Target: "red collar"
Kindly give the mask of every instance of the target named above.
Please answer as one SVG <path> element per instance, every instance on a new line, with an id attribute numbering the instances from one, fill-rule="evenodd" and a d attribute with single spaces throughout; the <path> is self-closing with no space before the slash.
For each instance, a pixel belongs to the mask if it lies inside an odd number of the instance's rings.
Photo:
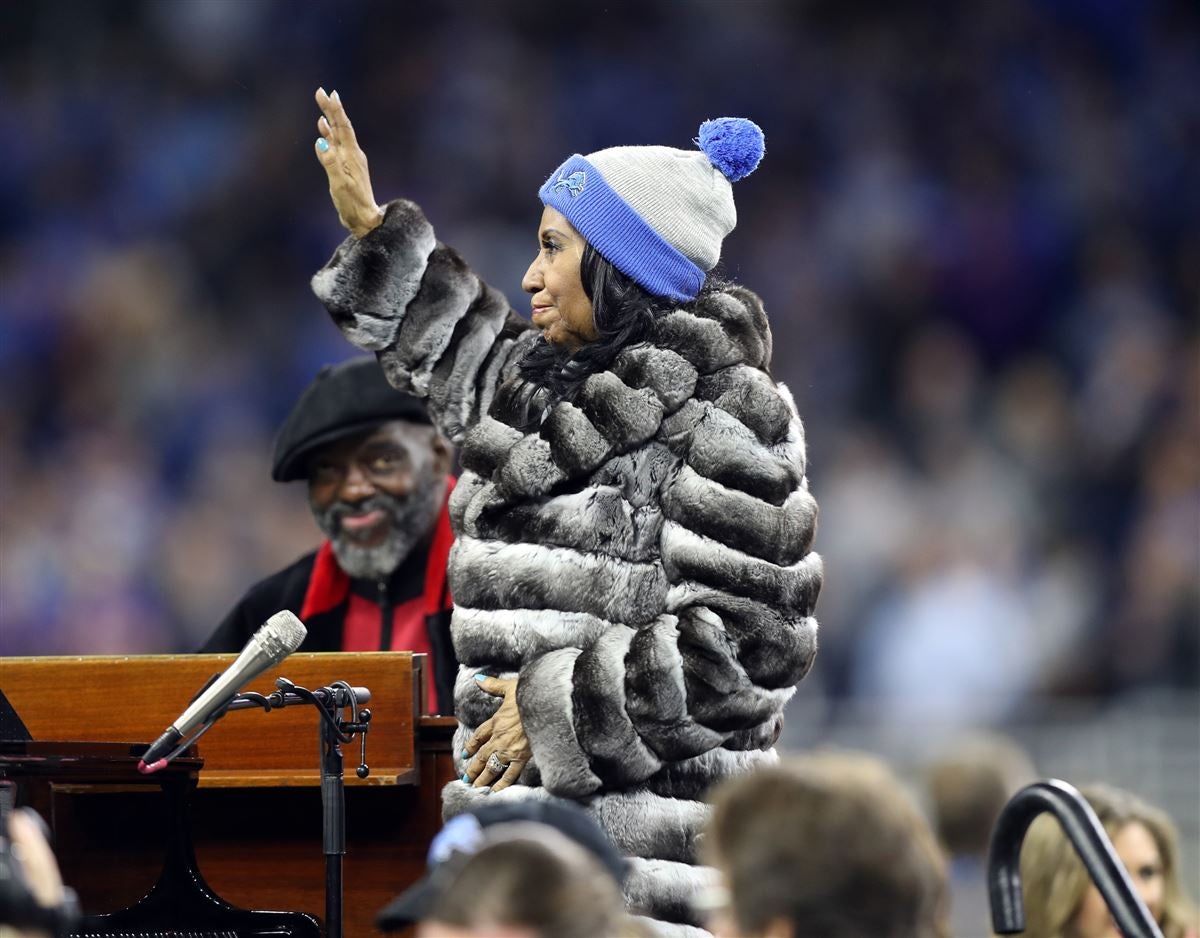
<path id="1" fill-rule="evenodd" d="M 457 480 L 448 475 L 446 493 L 430 547 L 426 567 L 424 597 L 426 615 L 432 615 L 449 608 L 452 602 L 446 582 L 448 555 L 454 540 L 448 509 L 449 499 Z M 350 577 L 338 566 L 330 541 L 324 540 L 318 549 L 302 607 L 299 614 L 301 620 L 327 612 L 346 601 L 350 587 Z"/>

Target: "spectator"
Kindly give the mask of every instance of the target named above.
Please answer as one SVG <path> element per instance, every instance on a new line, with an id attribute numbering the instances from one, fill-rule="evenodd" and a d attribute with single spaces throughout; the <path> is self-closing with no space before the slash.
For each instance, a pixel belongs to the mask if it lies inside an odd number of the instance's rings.
<path id="1" fill-rule="evenodd" d="M 970 936 L 985 933 L 991 923 L 986 880 L 986 866 L 991 832 L 1002 808 L 1017 790 L 1034 780 L 1035 772 L 1029 757 L 1012 741 L 1004 737 L 979 735 L 961 741 L 932 763 L 925 772 L 934 830 L 948 858 L 949 868 L 951 931 L 956 936 Z"/>
<path id="2" fill-rule="evenodd" d="M 587 854 L 564 836 L 532 825 L 512 825 L 513 830 L 484 846 L 457 870 L 432 906 L 431 911 L 418 930 L 418 938 L 562 938 L 620 938 L 625 920 L 620 891 Z"/>
<path id="3" fill-rule="evenodd" d="M 1138 893 L 1167 938 L 1197 938 L 1200 928 L 1195 907 L 1182 888 L 1178 861 L 1177 834 L 1173 823 L 1164 813 L 1122 790 L 1098 785 L 1082 792 L 1105 828 Z M 1101 896 L 1055 818 L 1045 813 L 1033 821 L 1023 844 L 1020 863 L 1023 888 L 1027 938 L 1119 938 L 1120 934 Z"/>
<path id="4" fill-rule="evenodd" d="M 380 912 L 378 927 L 391 932 L 421 921 L 420 938 L 464 938 L 469 935 L 501 935 L 511 938 L 566 935 L 607 936 L 636 931 L 622 913 L 621 889 L 628 866 L 595 821 L 576 805 L 555 800 L 489 804 L 451 819 L 430 845 L 427 874 Z"/>
<path id="5" fill-rule="evenodd" d="M 946 923 L 947 887 L 945 865 L 928 825 L 891 771 L 875 758 L 858 754 L 823 753 L 757 771 L 718 790 L 704 848 L 726 882 L 729 895 L 718 898 L 710 925 L 718 938 L 804 938 L 817 935 L 828 938 L 944 938 L 949 934 Z"/>

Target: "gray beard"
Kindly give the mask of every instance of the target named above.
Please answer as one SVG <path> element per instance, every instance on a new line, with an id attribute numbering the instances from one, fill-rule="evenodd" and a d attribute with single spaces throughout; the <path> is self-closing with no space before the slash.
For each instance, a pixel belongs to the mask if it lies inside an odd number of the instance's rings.
<path id="1" fill-rule="evenodd" d="M 351 578 L 378 580 L 386 579 L 407 559 L 411 552 L 429 533 L 441 509 L 445 490 L 445 479 L 435 474 L 430 474 L 418 480 L 417 488 L 403 499 L 378 491 L 372 497 L 354 505 L 338 501 L 322 511 L 310 505 L 319 528 L 329 539 L 338 564 Z M 389 520 L 390 527 L 386 539 L 378 546 L 366 547 L 354 542 L 342 532 L 341 519 L 348 514 L 367 512 L 377 508 L 383 510 Z"/>

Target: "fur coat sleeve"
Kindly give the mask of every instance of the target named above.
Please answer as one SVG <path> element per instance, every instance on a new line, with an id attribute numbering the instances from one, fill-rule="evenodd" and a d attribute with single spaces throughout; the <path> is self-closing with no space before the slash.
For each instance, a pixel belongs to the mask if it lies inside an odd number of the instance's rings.
<path id="1" fill-rule="evenodd" d="M 503 295 L 480 280 L 453 249 L 437 241 L 431 225 L 418 206 L 403 199 L 387 204 L 383 224 L 359 240 L 349 236 L 312 280 L 312 286 L 349 342 L 375 353 L 392 385 L 425 399 L 433 421 L 455 444 L 487 412 L 498 386 L 515 372 L 517 363 L 537 335 L 531 324 L 514 313 Z"/>
<path id="2" fill-rule="evenodd" d="M 811 550 L 818 510 L 806 486 L 804 433 L 789 394 L 766 374 L 770 339 L 760 301 L 751 291 L 734 288 L 701 301 L 694 313 L 676 312 L 659 325 L 655 348 L 639 351 L 640 369 L 623 356 L 607 380 L 617 390 L 610 404 L 640 382 L 653 388 L 663 408 L 654 439 L 674 457 L 648 502 L 658 502 L 657 547 L 645 556 L 661 566 L 662 602 L 655 617 L 607 628 L 584 646 L 557 649 L 526 662 L 519 671 L 518 702 L 545 787 L 561 796 L 582 797 L 603 789 L 629 788 L 715 750 L 757 750 L 769 747 L 780 731 L 782 710 L 816 655 L 816 623 L 812 614 L 822 578 L 821 559 Z M 604 426 L 636 411 L 632 400 L 605 408 L 599 380 L 582 405 Z M 552 451 L 558 437 L 553 413 L 548 435 Z M 667 378 L 671 373 L 684 376 L 684 388 Z M 601 435 L 616 436 L 607 425 Z"/>

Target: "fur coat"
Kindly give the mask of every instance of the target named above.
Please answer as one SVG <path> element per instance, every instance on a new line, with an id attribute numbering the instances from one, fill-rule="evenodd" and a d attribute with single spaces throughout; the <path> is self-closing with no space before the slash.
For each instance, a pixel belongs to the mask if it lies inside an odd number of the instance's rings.
<path id="1" fill-rule="evenodd" d="M 695 837 L 707 814 L 702 798 L 710 784 L 772 759 L 784 707 L 815 658 L 817 626 L 812 614 L 822 578 L 821 558 L 811 550 L 818 509 L 806 486 L 804 433 L 788 391 L 768 376 L 772 337 L 759 297 L 739 286 L 703 296 L 691 310 L 676 310 L 657 321 L 651 340 L 622 350 L 609 370 L 588 377 L 575 401 L 555 404 L 531 433 L 506 416 L 505 396 L 520 396 L 519 362 L 539 335 L 496 290 L 481 282 L 452 249 L 440 243 L 417 205 L 399 200 L 387 206 L 384 224 L 360 240 L 348 238 L 313 280 L 313 288 L 349 341 L 376 353 L 391 384 L 426 398 L 433 419 L 460 448 L 464 471 L 450 503 L 457 540 L 450 558 L 450 584 L 455 603 L 451 631 L 461 667 L 454 695 L 460 727 L 455 749 L 501 702 L 479 689 L 472 675 L 518 676 L 518 707 L 534 754 L 520 782 L 492 798 L 563 797 L 584 803 L 632 863 L 626 893 L 632 911 L 678 926 L 666 933 L 700 934 L 690 900 L 707 876 L 695 861 Z M 470 807 L 486 793 L 454 781 L 443 792 L 446 817 Z"/>

